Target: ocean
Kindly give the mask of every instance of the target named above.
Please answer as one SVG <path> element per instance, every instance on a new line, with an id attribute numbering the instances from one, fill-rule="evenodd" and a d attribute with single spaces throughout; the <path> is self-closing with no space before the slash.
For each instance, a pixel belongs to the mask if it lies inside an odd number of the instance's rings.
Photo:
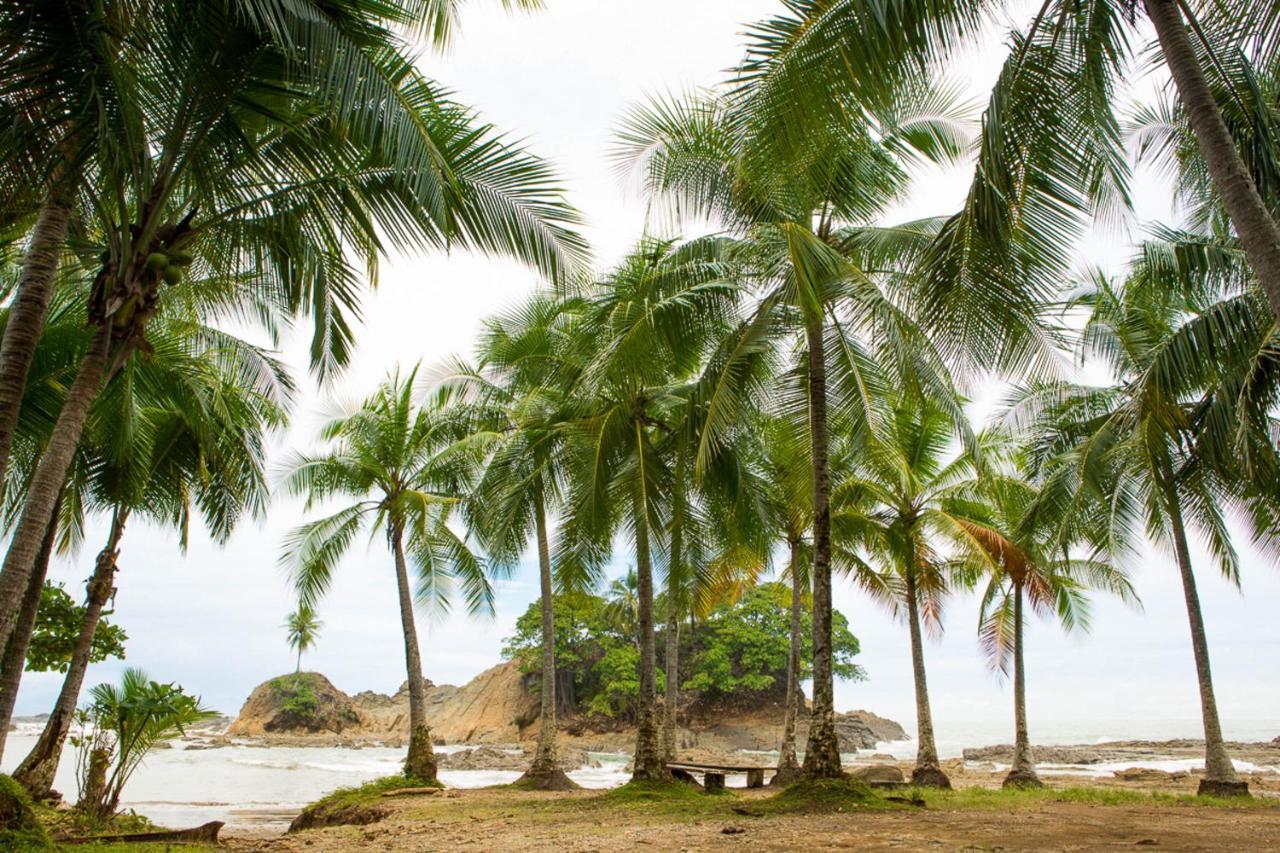
<path id="1" fill-rule="evenodd" d="M 151 753 L 126 786 L 123 805 L 169 828 L 191 826 L 220 819 L 233 829 L 284 829 L 300 808 L 339 787 L 352 786 L 399 772 L 405 750 L 399 748 L 269 747 L 245 743 L 216 748 L 187 748 L 201 745 L 198 739 Z M 1032 730 L 1033 743 L 1045 745 L 1091 744 L 1114 740 L 1158 740 L 1199 737 L 1198 721 L 1111 721 L 1044 722 Z M 1011 742 L 1011 733 L 987 720 L 939 725 L 937 735 L 942 758 L 958 758 L 963 748 Z M 583 787 L 604 789 L 626 782 L 628 754 L 591 753 L 600 766 L 572 771 L 569 775 Z M 1074 766 L 1040 765 L 1041 775 L 1103 776 L 1123 767 L 1138 766 L 1169 770 L 1189 769 L 1201 763 L 1192 758 Z M 440 770 L 440 780 L 449 787 L 471 788 L 512 782 L 520 775 L 518 771 Z M 0 770 L 10 772 L 34 744 L 42 725 L 36 721 L 19 719 L 9 737 Z M 1280 734 L 1280 722 L 1247 721 L 1228 725 L 1224 733 L 1229 740 L 1252 741 L 1270 740 Z M 67 747 L 54 784 L 70 800 L 76 796 L 75 750 Z M 878 752 L 906 760 L 915 756 L 915 741 L 888 742 L 846 758 L 865 761 Z M 463 745 L 436 747 L 439 753 L 469 748 Z M 1236 762 L 1241 771 L 1257 769 L 1247 762 Z M 730 786 L 746 780 L 728 779 Z M 773 753 L 756 753 L 771 758 Z"/>

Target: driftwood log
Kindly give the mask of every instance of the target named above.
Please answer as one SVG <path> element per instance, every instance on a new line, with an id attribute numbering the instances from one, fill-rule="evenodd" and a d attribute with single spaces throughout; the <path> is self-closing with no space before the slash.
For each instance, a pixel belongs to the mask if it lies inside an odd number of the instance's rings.
<path id="1" fill-rule="evenodd" d="M 93 844 L 106 842 L 123 843 L 171 842 L 217 843 L 219 833 L 225 822 L 220 821 L 212 821 L 197 827 L 186 829 L 138 833 L 116 834 L 60 839 L 58 843 L 68 845 Z"/>

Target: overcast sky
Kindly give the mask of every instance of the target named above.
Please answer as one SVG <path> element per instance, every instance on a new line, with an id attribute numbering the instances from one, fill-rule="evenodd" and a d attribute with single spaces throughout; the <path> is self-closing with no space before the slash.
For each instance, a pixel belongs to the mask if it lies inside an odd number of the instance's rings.
<path id="1" fill-rule="evenodd" d="M 715 83 L 739 57 L 741 24 L 776 12 L 777 0 L 546 0 L 547 10 L 533 15 L 503 15 L 494 3 L 478 3 L 464 15 L 461 37 L 447 56 L 424 56 L 423 66 L 491 120 L 555 163 L 588 222 L 586 230 L 601 266 L 617 259 L 643 230 L 643 205 L 621 189 L 605 156 L 612 130 L 627 106 L 649 94 Z M 281 497 L 265 524 L 244 526 L 223 550 L 194 535 L 189 553 L 180 553 L 173 535 L 138 523 L 130 527 L 123 542 L 115 620 L 129 631 L 128 662 L 160 680 L 176 680 L 221 710 L 234 713 L 253 686 L 294 666 L 280 624 L 293 603 L 276 563 L 283 533 L 302 519 L 299 505 Z M 1029 702 L 1033 734 L 1072 720 L 1130 720 L 1125 732 L 1140 734 L 1160 721 L 1183 721 L 1178 732 L 1195 735 L 1198 704 L 1182 595 L 1170 556 L 1154 551 L 1130 567 L 1145 607 L 1142 613 L 1105 599 L 1095 603 L 1092 633 L 1066 636 L 1055 625 L 1033 624 L 1028 631 Z M 307 391 L 280 448 L 308 446 L 322 405 L 363 395 L 396 364 L 431 363 L 453 353 L 468 353 L 482 318 L 513 303 L 537 285 L 536 277 L 512 262 L 459 256 L 394 258 L 385 264 L 378 291 L 369 299 L 354 364 L 330 395 Z M 1280 731 L 1280 633 L 1274 611 L 1280 600 L 1280 571 L 1255 554 L 1245 557 L 1242 592 L 1218 578 L 1196 552 L 1219 701 L 1227 732 Z M 378 540 L 354 548 L 320 612 L 325 625 L 319 646 L 304 662 L 347 691 L 393 691 L 405 678 L 391 563 Z M 970 722 L 1010 720 L 1010 687 L 990 674 L 976 646 L 976 602 L 958 597 L 947 608 L 945 636 L 925 649 L 936 722 L 941 738 Z M 835 602 L 863 643 L 860 661 L 871 677 L 867 683 L 836 685 L 837 709 L 868 708 L 909 723 L 914 717 L 906 629 L 848 587 L 837 584 Z M 460 683 L 499 661 L 500 642 L 537 593 L 531 554 L 511 581 L 500 584 L 497 618 L 481 621 L 457 616 L 420 628 L 425 675 L 436 682 Z M 884 220 L 952 213 L 968 185 L 965 169 L 920 174 L 914 192 Z M 995 30 L 958 63 L 954 75 L 980 100 L 995 78 L 1004 54 L 1004 31 Z M 1167 191 L 1141 172 L 1136 179 L 1137 225 L 1173 217 Z M 84 554 L 57 563 L 51 574 L 80 596 L 104 525 L 92 526 Z M 1080 246 L 1080 262 L 1118 266 L 1127 254 L 1125 235 L 1094 234 Z M 61 676 L 27 675 L 17 706 L 21 715 L 49 710 Z M 125 664 L 114 662 L 93 666 L 88 681 L 112 680 Z M 306 348 L 290 340 L 284 353 L 303 376 Z M 628 554 L 618 554 L 614 572 L 625 566 Z"/>

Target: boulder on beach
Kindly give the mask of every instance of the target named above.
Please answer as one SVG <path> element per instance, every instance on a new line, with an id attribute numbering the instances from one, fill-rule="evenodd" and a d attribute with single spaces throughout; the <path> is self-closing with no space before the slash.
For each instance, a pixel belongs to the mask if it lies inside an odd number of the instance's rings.
<path id="1" fill-rule="evenodd" d="M 848 774 L 854 779 L 868 784 L 885 783 L 905 783 L 905 777 L 901 769 L 895 765 L 881 764 L 855 768 Z"/>
<path id="2" fill-rule="evenodd" d="M 1113 775 L 1119 780 L 1133 782 L 1169 782 L 1178 781 L 1186 778 L 1188 773 L 1179 771 L 1171 772 L 1153 768 L 1137 767 L 1131 767 L 1120 770 L 1113 771 Z"/>

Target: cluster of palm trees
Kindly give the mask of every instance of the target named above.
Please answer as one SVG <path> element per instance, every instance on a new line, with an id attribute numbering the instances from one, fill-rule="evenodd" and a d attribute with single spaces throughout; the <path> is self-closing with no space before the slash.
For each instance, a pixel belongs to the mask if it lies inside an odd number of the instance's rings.
<path id="1" fill-rule="evenodd" d="M 218 536 L 265 503 L 263 439 L 285 416 L 292 385 L 267 352 L 218 330 L 227 319 L 276 330 L 309 315 L 312 366 L 322 381 L 349 359 L 362 284 L 387 251 L 460 245 L 517 256 L 544 272 L 550 286 L 486 325 L 474 361 L 394 375 L 361 405 L 326 424 L 323 451 L 290 459 L 284 486 L 312 504 L 346 496 L 354 502 L 297 529 L 284 545 L 303 608 L 315 608 L 349 545 L 365 527 L 384 535 L 395 565 L 412 705 L 407 776 L 435 778 L 414 605 L 492 607 L 492 578 L 536 543 L 544 634 L 540 743 L 526 782 L 547 788 L 569 784 L 557 767 L 552 595 L 597 582 L 618 541 L 628 541 L 635 567 L 639 698 L 634 778 L 662 781 L 677 738 L 679 621 L 752 582 L 783 552 L 796 627 L 803 606 L 812 607 L 812 708 L 799 700 L 799 637 L 794 640 L 780 776 L 838 777 L 831 639 L 833 571 L 848 577 L 907 622 L 920 723 L 916 783 L 948 785 L 934 746 L 922 641 L 954 588 L 981 588 L 980 638 L 996 667 L 1013 669 L 1018 756 L 1008 784 L 1037 784 L 1025 720 L 1024 607 L 1085 625 L 1088 589 L 1133 597 L 1121 566 L 1143 536 L 1170 546 L 1186 597 L 1205 728 L 1207 792 L 1244 793 L 1223 745 L 1188 539 L 1198 533 L 1229 578 L 1239 563 L 1224 516 L 1236 509 L 1261 547 L 1279 532 L 1276 317 L 1280 312 L 1280 31 L 1271 4 L 1144 0 L 1172 81 L 1168 101 L 1120 121 L 1115 88 L 1132 66 L 1138 3 L 1047 0 L 1018 34 L 972 140 L 970 111 L 942 73 L 954 49 L 981 30 L 998 4 L 978 1 L 788 0 L 778 15 L 749 29 L 745 59 L 721 87 L 638 104 L 619 126 L 613 157 L 648 199 L 656 232 L 714 222 L 714 236 L 645 239 L 604 274 L 585 270 L 585 245 L 546 165 L 500 137 L 414 68 L 405 33 L 445 41 L 456 19 L 452 0 L 83 2 L 83 15 L 42 4 L 0 4 L 0 151 L 9 305 L 0 356 L 0 472 L 13 531 L 0 576 L 0 643 L 6 647 L 4 696 L 51 550 L 74 544 L 87 512 L 110 513 L 111 531 L 90 583 L 85 636 L 111 593 L 124 522 L 139 511 L 184 528 L 194 504 Z M 1176 179 L 1189 225 L 1153 231 L 1123 275 L 1071 274 L 1075 240 L 1093 221 L 1122 218 L 1129 206 L 1127 138 Z M 976 150 L 976 170 L 962 209 L 952 216 L 881 225 L 919 163 L 955 164 Z M 59 712 L 18 777 L 46 791 L 70 714 Z M 970 423 L 963 388 L 1008 381 L 1010 400 L 981 428 Z M 666 698 L 658 705 L 655 582 L 665 583 Z M 1107 383 L 1078 382 L 1070 360 L 1107 367 Z M 73 708 L 84 669 L 73 664 L 64 693 Z M 802 765 L 794 741 L 798 717 L 810 717 Z"/>
<path id="2" fill-rule="evenodd" d="M 587 252 L 549 166 L 484 123 L 414 66 L 416 40 L 444 44 L 454 29 L 459 4 L 450 0 L 279 2 L 275 0 L 82 0 L 68 4 L 0 3 L 0 199 L 4 330 L 0 353 L 0 481 L 9 539 L 0 575 L 0 646 L 5 650 L 1 731 L 8 726 L 51 552 L 79 546 L 88 514 L 109 517 L 109 532 L 89 580 L 79 642 L 48 726 L 14 774 L 36 797 L 48 793 L 77 704 L 99 616 L 115 594 L 118 557 L 128 521 L 142 516 L 179 530 L 184 546 L 193 514 L 221 542 L 243 515 L 260 515 L 267 506 L 266 451 L 269 435 L 285 423 L 294 383 L 269 350 L 227 332 L 232 326 L 273 342 L 298 319 L 311 322 L 310 364 L 322 383 L 348 361 L 363 291 L 388 253 L 458 246 L 515 256 L 555 279 L 581 266 Z"/>

